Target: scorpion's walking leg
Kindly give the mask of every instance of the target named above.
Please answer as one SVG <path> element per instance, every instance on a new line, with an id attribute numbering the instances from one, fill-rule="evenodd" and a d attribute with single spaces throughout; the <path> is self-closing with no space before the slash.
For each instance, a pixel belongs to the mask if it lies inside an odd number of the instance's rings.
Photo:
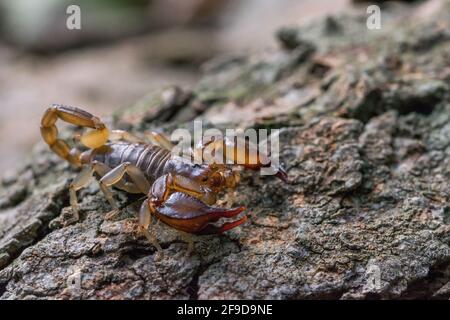
<path id="1" fill-rule="evenodd" d="M 105 165 L 97 162 L 93 162 L 90 166 L 83 169 L 80 173 L 73 181 L 69 186 L 70 200 L 70 204 L 72 208 L 73 215 L 70 219 L 65 222 L 66 225 L 79 221 L 79 212 L 77 195 L 77 191 L 88 186 L 92 182 L 94 177 L 94 172 L 102 176 L 108 171 L 108 167 Z"/>
<path id="2" fill-rule="evenodd" d="M 193 240 L 191 235 L 185 232 L 181 231 L 179 231 L 180 236 L 188 245 L 188 247 L 186 255 L 189 256 L 194 252 L 195 246 L 194 240 Z"/>
<path id="3" fill-rule="evenodd" d="M 111 141 L 124 141 L 132 143 L 144 143 L 146 142 L 142 139 L 138 137 L 123 130 L 112 130 L 110 134 L 109 139 Z"/>
<path id="4" fill-rule="evenodd" d="M 69 189 L 70 197 L 70 203 L 72 210 L 72 217 L 65 222 L 66 225 L 71 224 L 79 220 L 79 216 L 78 201 L 76 193 L 79 190 L 89 185 L 92 180 L 93 176 L 93 170 L 91 167 L 87 167 L 78 175 L 70 185 Z"/>
<path id="5" fill-rule="evenodd" d="M 154 144 L 170 151 L 174 148 L 174 146 L 170 140 L 164 135 L 160 133 L 155 132 L 151 131 L 153 132 L 145 133 L 145 134 L 148 138 L 152 144 Z"/>
<path id="6" fill-rule="evenodd" d="M 105 216 L 106 219 L 110 219 L 116 215 L 119 211 L 119 207 L 113 197 L 113 195 L 109 187 L 123 183 L 123 178 L 126 173 L 133 183 L 142 194 L 147 194 L 150 188 L 150 185 L 145 176 L 140 169 L 132 165 L 128 162 L 125 162 L 115 168 L 103 176 L 100 181 L 100 187 L 106 198 L 110 204 L 113 210 Z"/>
<path id="7" fill-rule="evenodd" d="M 140 231 L 141 231 L 151 244 L 153 244 L 158 251 L 162 253 L 162 249 L 156 238 L 156 237 L 153 232 L 149 232 L 149 228 L 151 224 L 151 213 L 148 201 L 146 199 L 142 204 L 139 212 L 138 219 Z"/>

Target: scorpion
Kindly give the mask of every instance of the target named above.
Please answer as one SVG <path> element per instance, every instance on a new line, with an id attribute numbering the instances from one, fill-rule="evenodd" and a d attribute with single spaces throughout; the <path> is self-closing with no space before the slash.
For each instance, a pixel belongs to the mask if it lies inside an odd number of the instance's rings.
<path id="1" fill-rule="evenodd" d="M 79 219 L 77 191 L 88 186 L 94 179 L 98 180 L 101 191 L 113 210 L 107 214 L 104 219 L 112 219 L 121 209 L 112 194 L 111 188 L 115 187 L 128 193 L 147 195 L 137 213 L 138 229 L 159 252 L 163 251 L 150 227 L 153 217 L 167 225 L 186 234 L 203 235 L 219 234 L 239 226 L 247 220 L 247 215 L 233 221 L 246 208 L 242 206 L 231 208 L 212 207 L 217 201 L 217 195 L 222 191 L 233 190 L 240 181 L 240 174 L 229 164 L 206 163 L 200 164 L 193 164 L 172 156 L 173 143 L 161 133 L 151 132 L 148 136 L 150 141 L 123 130 L 109 130 L 99 118 L 78 108 L 54 104 L 46 110 L 42 118 L 40 130 L 43 139 L 57 156 L 82 169 L 69 186 L 70 204 L 73 215 L 64 224 L 76 223 Z M 70 147 L 67 142 L 59 138 L 56 123 L 59 119 L 74 126 L 91 129 L 83 134 L 78 134 L 73 138 L 85 148 Z M 268 156 L 258 152 L 256 164 L 244 161 L 244 167 L 255 170 L 263 167 L 261 159 Z M 225 140 L 212 140 L 208 142 L 200 141 L 193 152 L 199 152 L 212 142 L 216 144 L 225 142 Z M 277 165 L 274 169 L 280 179 L 287 182 L 287 175 L 284 169 Z M 245 156 L 244 152 L 249 152 L 248 147 L 243 150 L 235 150 L 233 158 Z M 214 224 L 222 218 L 228 221 L 218 226 Z M 193 247 L 193 243 L 184 237 L 189 243 L 189 252 Z M 271 166 L 264 160 L 265 166 Z"/>

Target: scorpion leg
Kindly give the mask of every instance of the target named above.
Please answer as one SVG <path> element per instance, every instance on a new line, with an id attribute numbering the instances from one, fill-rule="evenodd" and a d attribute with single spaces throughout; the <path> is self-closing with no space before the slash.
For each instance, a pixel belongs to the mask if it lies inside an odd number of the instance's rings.
<path id="1" fill-rule="evenodd" d="M 94 178 L 94 173 L 96 173 L 101 177 L 105 176 L 109 172 L 111 171 L 109 167 L 105 164 L 94 161 L 90 167 L 86 167 L 74 180 L 69 186 L 70 200 L 71 208 L 72 206 L 73 217 L 67 220 L 65 224 L 71 224 L 79 220 L 79 214 L 77 192 L 81 189 L 87 187 L 91 183 Z M 119 181 L 115 186 L 130 193 L 143 193 L 132 183 L 123 181 Z M 108 191 L 107 195 L 110 195 L 109 189 Z"/>
<path id="2" fill-rule="evenodd" d="M 195 246 L 194 240 L 192 238 L 190 234 L 183 231 L 179 231 L 180 237 L 188 244 L 188 248 L 186 254 L 188 256 L 189 256 L 194 252 Z"/>
<path id="3" fill-rule="evenodd" d="M 116 215 L 119 211 L 119 207 L 113 197 L 112 193 L 108 187 L 116 185 L 120 187 L 120 184 L 123 183 L 123 177 L 127 174 L 130 178 L 133 183 L 141 193 L 147 194 L 150 188 L 150 185 L 145 176 L 138 168 L 132 165 L 128 162 L 125 162 L 110 171 L 101 178 L 100 183 L 100 187 L 111 206 L 113 210 L 105 216 L 106 219 L 110 219 Z"/>
<path id="4" fill-rule="evenodd" d="M 81 189 L 87 186 L 92 181 L 93 175 L 93 169 L 90 167 L 83 169 L 82 171 L 74 180 L 70 185 L 69 189 L 70 197 L 70 204 L 72 208 L 72 218 L 71 218 L 65 222 L 65 225 L 71 224 L 79 220 L 79 216 L 78 201 L 76 192 Z"/>
<path id="5" fill-rule="evenodd" d="M 124 141 L 132 143 L 144 143 L 144 140 L 138 137 L 123 130 L 112 130 L 110 134 L 109 140 L 112 141 Z"/>
<path id="6" fill-rule="evenodd" d="M 145 133 L 145 134 L 148 138 L 152 144 L 159 146 L 170 151 L 174 148 L 174 146 L 170 140 L 164 135 L 160 133 L 151 131 L 153 132 Z"/>
<path id="7" fill-rule="evenodd" d="M 162 249 L 153 232 L 149 232 L 149 228 L 151 224 L 151 213 L 149 205 L 146 199 L 142 204 L 139 213 L 138 218 L 139 226 L 140 230 L 152 245 L 160 252 L 162 252 Z"/>
<path id="8" fill-rule="evenodd" d="M 79 220 L 79 211 L 78 204 L 77 191 L 88 186 L 92 181 L 94 177 L 94 172 L 102 176 L 110 169 L 105 165 L 97 162 L 93 162 L 89 167 L 84 168 L 69 186 L 70 200 L 70 204 L 72 208 L 73 215 L 70 219 L 65 222 L 66 225 L 71 224 Z"/>

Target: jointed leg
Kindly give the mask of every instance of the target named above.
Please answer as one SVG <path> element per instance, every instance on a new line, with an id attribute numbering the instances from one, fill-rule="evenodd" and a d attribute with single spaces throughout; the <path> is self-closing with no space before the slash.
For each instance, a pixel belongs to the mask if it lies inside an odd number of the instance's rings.
<path id="1" fill-rule="evenodd" d="M 116 185 L 120 187 L 130 188 L 133 184 L 142 194 L 147 194 L 150 188 L 149 183 L 142 172 L 136 167 L 127 162 L 120 165 L 115 168 L 104 175 L 100 181 L 100 187 L 105 196 L 107 200 L 110 204 L 113 210 L 107 214 L 106 218 L 110 219 L 114 216 L 119 212 L 119 207 L 113 197 L 113 195 L 109 187 Z M 129 176 L 132 182 L 132 185 L 123 181 L 123 178 L 126 173 Z"/>
<path id="2" fill-rule="evenodd" d="M 77 194 L 76 193 L 81 189 L 88 186 L 92 181 L 94 177 L 93 174 L 96 173 L 101 176 L 105 175 L 108 172 L 109 168 L 105 165 L 97 162 L 93 162 L 91 166 L 83 169 L 81 173 L 77 176 L 69 186 L 70 200 L 71 208 L 72 206 L 73 217 L 65 223 L 68 224 L 75 222 L 79 220 L 79 214 Z"/>
<path id="3" fill-rule="evenodd" d="M 147 194 L 150 188 L 150 185 L 145 176 L 140 169 L 132 165 L 128 162 L 126 162 L 121 164 L 115 168 L 104 175 L 100 181 L 101 185 L 108 187 L 118 184 L 127 173 L 134 185 L 138 188 L 141 193 Z"/>
<path id="4" fill-rule="evenodd" d="M 142 180 L 141 182 L 135 167 L 125 164 L 122 165 L 111 171 L 109 169 L 105 164 L 94 162 L 90 167 L 86 167 L 74 180 L 69 187 L 70 197 L 70 203 L 72 207 L 73 215 L 71 219 L 67 220 L 65 224 L 70 224 L 79 220 L 78 200 L 76 193 L 79 190 L 89 185 L 92 181 L 94 177 L 94 173 L 96 173 L 103 177 L 100 182 L 100 186 L 111 206 L 118 211 L 118 207 L 112 196 L 111 191 L 106 187 L 113 185 L 120 186 L 121 188 L 138 189 L 141 191 L 148 190 L 148 186 Z M 144 202 L 139 213 L 139 225 L 142 232 L 146 237 L 155 247 L 158 251 L 162 252 L 162 249 L 153 233 L 149 232 L 149 228 L 151 224 L 151 215 L 149 206 L 147 201 Z M 122 178 L 125 173 L 129 174 L 133 182 L 140 186 L 139 188 L 132 184 L 123 181 Z"/>
<path id="5" fill-rule="evenodd" d="M 192 254 L 195 248 L 195 245 L 194 240 L 193 240 L 191 235 L 185 232 L 181 231 L 179 231 L 180 236 L 188 245 L 187 253 L 185 253 L 189 256 Z"/>
<path id="6" fill-rule="evenodd" d="M 89 185 L 92 180 L 94 171 L 91 167 L 87 167 L 77 176 L 71 184 L 69 188 L 70 198 L 70 204 L 72 208 L 72 218 L 68 219 L 65 224 L 70 224 L 79 220 L 79 216 L 78 201 L 76 193 L 79 190 Z"/>
<path id="7" fill-rule="evenodd" d="M 141 231 L 151 244 L 153 244 L 158 251 L 162 252 L 162 249 L 156 238 L 156 237 L 153 232 L 149 232 L 149 228 L 151 224 L 151 213 L 148 201 L 146 199 L 142 204 L 141 208 L 139 212 L 138 219 L 140 231 Z"/>
<path id="8" fill-rule="evenodd" d="M 166 149 L 170 151 L 174 148 L 174 146 L 170 140 L 162 134 L 161 133 L 153 132 L 148 132 L 150 133 L 145 133 L 145 136 L 149 139 L 151 143 Z"/>
<path id="9" fill-rule="evenodd" d="M 109 140 L 112 141 L 124 141 L 132 143 L 144 143 L 144 141 L 140 138 L 133 135 L 123 130 L 112 130 L 110 134 Z"/>

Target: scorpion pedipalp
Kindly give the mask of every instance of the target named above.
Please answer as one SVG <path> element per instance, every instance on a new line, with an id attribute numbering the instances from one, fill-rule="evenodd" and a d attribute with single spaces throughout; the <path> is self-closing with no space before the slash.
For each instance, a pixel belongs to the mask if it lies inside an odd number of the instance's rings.
<path id="1" fill-rule="evenodd" d="M 256 145 L 249 141 L 240 137 L 235 137 L 232 139 L 226 137 L 205 136 L 199 141 L 198 141 L 194 150 L 194 154 L 199 158 L 203 157 L 207 163 L 213 164 L 220 163 L 229 163 L 241 165 L 246 169 L 248 169 L 256 171 L 262 168 L 270 168 L 274 176 L 286 183 L 288 182 L 288 176 L 283 167 L 272 162 L 271 158 Z"/>
<path id="2" fill-rule="evenodd" d="M 246 216 L 235 221 L 226 223 L 218 227 L 211 224 L 222 218 L 232 218 L 240 214 L 246 208 L 238 207 L 229 209 L 209 206 L 192 196 L 179 192 L 175 192 L 160 206 L 155 210 L 154 214 L 165 223 L 179 230 L 194 234 L 218 234 L 238 226 L 247 220 Z"/>

